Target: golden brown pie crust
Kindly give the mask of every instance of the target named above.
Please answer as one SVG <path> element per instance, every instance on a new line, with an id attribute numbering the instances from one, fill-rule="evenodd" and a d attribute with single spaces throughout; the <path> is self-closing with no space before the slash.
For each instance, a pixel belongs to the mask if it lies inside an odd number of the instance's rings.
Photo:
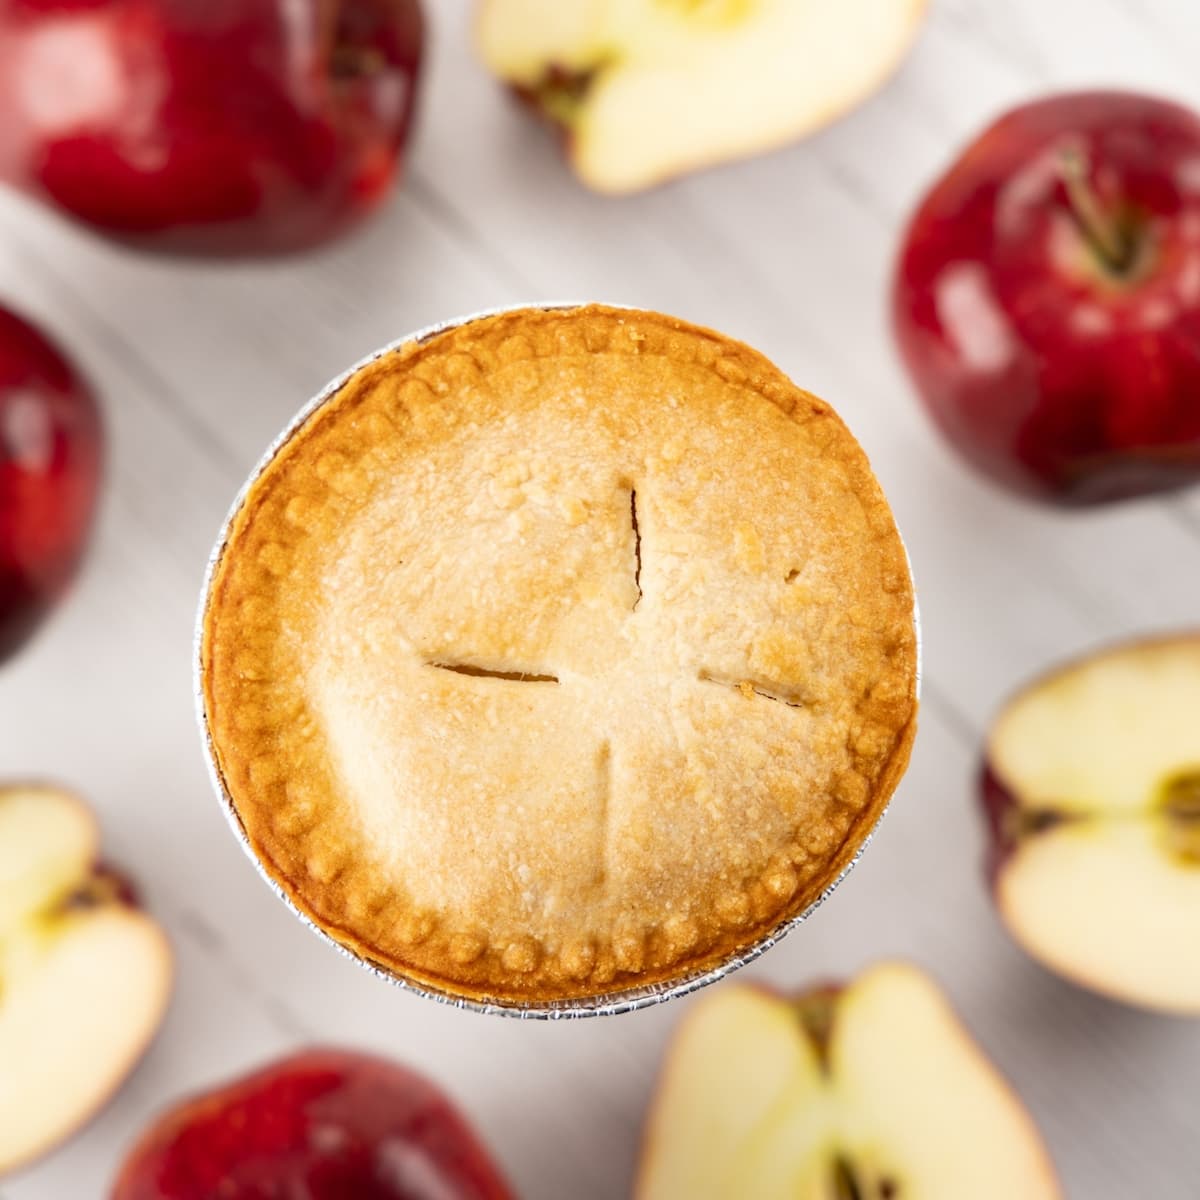
<path id="1" fill-rule="evenodd" d="M 720 335 L 659 314 L 591 306 L 567 310 L 523 310 L 480 319 L 385 355 L 358 371 L 291 436 L 249 488 L 212 576 L 201 647 L 202 686 L 218 771 L 256 854 L 293 903 L 342 945 L 412 981 L 468 998 L 535 1003 L 602 994 L 687 975 L 744 950 L 818 898 L 852 860 L 905 770 L 915 729 L 917 657 L 912 587 L 904 549 L 865 455 L 828 404 L 797 388 L 758 352 Z"/>

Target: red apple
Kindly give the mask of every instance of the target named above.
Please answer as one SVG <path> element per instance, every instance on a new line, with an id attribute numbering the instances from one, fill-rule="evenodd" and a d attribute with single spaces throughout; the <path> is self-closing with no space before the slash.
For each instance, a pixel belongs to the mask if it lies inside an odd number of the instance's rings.
<path id="1" fill-rule="evenodd" d="M 920 394 L 941 431 L 976 467 L 1019 492 L 1064 504 L 1086 504 L 1170 489 L 1200 477 L 1200 118 L 1178 105 L 1126 92 L 1091 92 L 1056 96 L 1020 107 L 1001 118 L 968 147 L 922 201 L 905 234 L 893 291 L 893 318 L 900 349 Z"/>
<path id="2" fill-rule="evenodd" d="M 101 232 L 145 248 L 203 254 L 242 255 L 291 251 L 324 241 L 357 222 L 387 195 L 409 130 L 423 42 L 423 22 L 417 0 L 5 0 L 0 9 L 0 177 Z"/>
<path id="3" fill-rule="evenodd" d="M 365 1054 L 318 1048 L 289 1057 L 232 1084 L 186 1102 L 165 1114 L 143 1137 L 128 1156 L 112 1194 L 112 1200 L 252 1200 L 274 1196 L 332 1200 L 512 1200 L 509 1189 L 463 1118 L 437 1088 L 419 1075 L 394 1063 Z"/>
<path id="4" fill-rule="evenodd" d="M 980 788 L 990 835 L 988 874 L 999 914 L 1018 943 L 1046 966 L 1085 987 L 1141 1007 L 1200 1016 L 1200 958 L 1194 952 L 1200 920 L 1200 633 L 1130 643 L 1108 648 L 1042 677 L 1009 700 L 991 725 Z"/>
<path id="5" fill-rule="evenodd" d="M 56 347 L 26 322 L 0 307 L 0 662 L 17 650 L 49 612 L 77 569 L 92 522 L 101 471 L 102 433 L 97 406 L 88 387 Z"/>
<path id="6" fill-rule="evenodd" d="M 99 831 L 90 809 L 72 794 L 46 786 L 0 786 L 0 1175 L 33 1160 L 66 1138 L 101 1107 L 132 1069 L 163 1020 L 172 975 L 170 951 L 162 931 L 137 905 L 130 884 L 97 862 Z"/>
<path id="7" fill-rule="evenodd" d="M 936 985 L 916 967 L 881 962 L 843 987 L 821 987 L 791 1000 L 752 986 L 726 985 L 695 1001 L 673 1042 L 649 1118 L 635 1194 L 637 1200 L 782 1200 L 802 1197 L 841 1200 L 1061 1200 L 1062 1192 L 1036 1127 L 1017 1098 L 964 1029 Z"/>

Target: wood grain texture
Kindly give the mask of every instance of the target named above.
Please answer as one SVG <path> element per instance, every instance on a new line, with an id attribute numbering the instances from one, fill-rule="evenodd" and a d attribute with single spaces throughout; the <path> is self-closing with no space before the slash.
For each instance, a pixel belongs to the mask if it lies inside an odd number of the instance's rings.
<path id="1" fill-rule="evenodd" d="M 378 983 L 307 934 L 261 884 L 226 830 L 203 771 L 192 714 L 190 660 L 193 611 L 208 547 L 241 479 L 285 420 L 330 377 L 377 345 L 443 317 L 519 300 L 587 298 L 656 307 L 746 338 L 840 411 L 870 453 L 910 545 L 925 618 L 927 701 L 912 768 L 874 843 L 835 899 L 745 974 L 789 987 L 851 971 L 879 956 L 903 955 L 932 969 L 1040 1119 L 1070 1194 L 1095 1200 L 1195 1200 L 1200 1176 L 1200 1026 L 1129 1011 L 1062 984 L 1017 952 L 999 928 L 984 891 L 972 783 L 981 732 L 1006 691 L 1046 664 L 1108 638 L 1196 623 L 1200 613 L 1200 492 L 1088 514 L 1054 514 L 999 495 L 949 456 L 919 412 L 891 349 L 883 302 L 900 222 L 929 178 L 974 130 L 1005 106 L 1057 85 L 1130 84 L 1200 105 L 1200 23 L 1193 0 L 937 0 L 915 53 L 888 89 L 857 113 L 802 146 L 622 201 L 586 195 L 563 168 L 548 136 L 501 96 L 472 58 L 467 0 L 437 0 L 425 109 L 405 189 L 365 233 L 312 258 L 274 266 L 183 266 L 119 252 L 0 193 L 0 296 L 57 332 L 103 392 L 112 439 L 110 481 L 96 547 L 73 599 L 36 644 L 0 675 L 0 773 L 58 777 L 95 799 L 104 824 L 107 856 L 131 869 L 170 931 L 179 960 L 177 995 L 163 1037 L 112 1106 L 67 1147 L 3 1185 L 4 1200 L 102 1196 L 124 1149 L 150 1114 L 175 1098 L 311 1039 L 372 1047 L 426 1069 L 457 1095 L 529 1200 L 595 1200 L 627 1194 L 644 1110 L 666 1039 L 687 1002 L 603 1021 L 552 1025 L 483 1018 L 419 1000 Z"/>

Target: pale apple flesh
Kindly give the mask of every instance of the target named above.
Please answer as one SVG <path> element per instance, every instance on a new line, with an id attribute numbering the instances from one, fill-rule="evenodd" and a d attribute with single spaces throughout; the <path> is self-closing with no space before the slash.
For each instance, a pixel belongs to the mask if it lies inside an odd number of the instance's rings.
<path id="1" fill-rule="evenodd" d="M 572 163 L 586 184 L 601 192 L 629 193 L 697 168 L 775 148 L 812 132 L 869 96 L 894 69 L 914 38 L 926 0 L 683 0 L 590 0 L 565 5 L 559 0 L 483 0 L 479 29 L 479 48 L 488 66 L 568 129 Z"/>
<path id="2" fill-rule="evenodd" d="M 844 989 L 790 1000 L 745 986 L 728 986 L 697 1002 L 673 1043 L 650 1120 L 636 1194 L 639 1200 L 747 1200 L 1014 1200 L 1057 1200 L 1062 1194 L 1040 1137 L 1024 1108 L 964 1029 L 937 987 L 916 967 L 887 963 L 869 969 Z"/>
<path id="3" fill-rule="evenodd" d="M 1000 914 L 1016 940 L 1046 966 L 1083 985 L 1132 1004 L 1183 1014 L 1200 1014 L 1200 955 L 1195 952 L 1200 915 L 1200 635 L 1123 645 L 1068 667 L 1035 684 L 1011 700 L 995 722 L 988 742 L 984 797 L 993 832 L 992 882 Z"/>
<path id="4" fill-rule="evenodd" d="M 48 1151 L 93 1115 L 137 1061 L 162 1020 L 169 990 L 172 963 L 164 935 L 155 923 L 125 902 L 123 885 L 95 867 L 99 832 L 89 809 L 71 794 L 48 787 L 0 788 L 0 1176 Z"/>
<path id="5" fill-rule="evenodd" d="M 89 872 L 99 853 L 99 829 L 88 807 L 69 793 L 42 787 L 0 788 L 0 935 L 16 927 L 29 916 L 70 893 Z"/>

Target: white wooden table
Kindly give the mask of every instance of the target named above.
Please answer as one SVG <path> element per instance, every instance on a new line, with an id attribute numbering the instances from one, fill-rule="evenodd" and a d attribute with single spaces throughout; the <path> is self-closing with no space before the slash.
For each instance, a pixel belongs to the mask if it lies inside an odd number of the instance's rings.
<path id="1" fill-rule="evenodd" d="M 879 956 L 906 956 L 932 969 L 1039 1119 L 1071 1195 L 1094 1200 L 1195 1200 L 1200 1194 L 1200 1025 L 1127 1011 L 1056 980 L 1010 945 L 985 896 L 973 782 L 982 730 L 1003 694 L 1043 665 L 1104 639 L 1200 619 L 1200 493 L 1067 516 L 1013 502 L 966 471 L 934 436 L 902 376 L 887 333 L 885 291 L 902 217 L 962 140 L 1004 106 L 1060 85 L 1130 84 L 1200 104 L 1200 9 L 1190 0 L 937 0 L 914 56 L 871 104 L 803 146 L 618 202 L 589 196 L 573 182 L 545 133 L 508 103 L 472 59 L 467 0 L 437 0 L 424 108 L 404 190 L 366 232 L 319 255 L 275 266 L 184 265 L 126 254 L 71 229 L 14 197 L 0 194 L 0 297 L 40 320 L 67 344 L 102 390 L 111 434 L 111 474 L 95 549 L 72 599 L 34 646 L 0 674 L 0 776 L 50 776 L 80 788 L 100 807 L 109 858 L 130 868 L 171 933 L 179 963 L 176 995 L 163 1035 L 114 1103 L 76 1139 L 34 1168 L 0 1184 L 0 1200 L 80 1200 L 102 1196 L 130 1139 L 163 1104 L 308 1041 L 365 1045 L 420 1066 L 453 1091 L 529 1200 L 586 1200 L 627 1194 L 644 1111 L 665 1042 L 687 1001 L 607 1020 L 551 1024 L 478 1017 L 410 996 L 373 979 L 305 931 L 263 885 L 228 831 L 206 783 L 192 711 L 190 657 L 194 605 L 209 544 L 240 481 L 282 423 L 327 379 L 374 347 L 433 320 L 498 304 L 541 298 L 592 298 L 660 308 L 744 337 L 838 407 L 871 454 L 912 550 L 924 616 L 927 692 L 914 764 L 866 858 L 811 921 L 744 974 L 789 986 L 850 972 Z"/>

